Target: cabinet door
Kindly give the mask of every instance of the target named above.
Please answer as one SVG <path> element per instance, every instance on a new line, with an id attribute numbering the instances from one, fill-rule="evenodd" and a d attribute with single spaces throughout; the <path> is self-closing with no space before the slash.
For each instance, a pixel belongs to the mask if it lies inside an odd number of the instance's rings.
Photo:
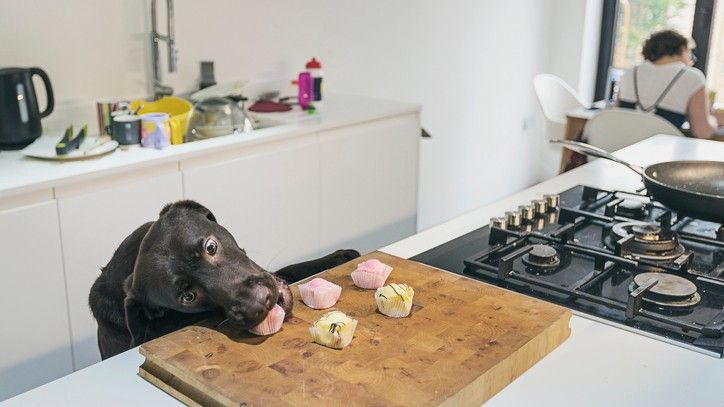
<path id="1" fill-rule="evenodd" d="M 328 131 L 319 133 L 321 188 L 321 218 L 320 235 L 322 251 L 329 251 L 339 248 L 354 248 L 364 253 L 379 248 L 416 233 L 418 175 L 418 156 L 420 129 L 417 114 L 412 114 Z"/>
<path id="2" fill-rule="evenodd" d="M 187 198 L 196 200 L 210 209 L 215 215 L 219 223 L 230 231 L 239 245 L 246 250 L 251 259 L 266 269 L 273 271 L 292 262 L 308 259 L 318 254 L 319 166 L 314 134 L 290 140 L 232 151 L 222 156 L 215 156 L 213 161 L 207 159 L 181 162 L 184 178 L 184 188 Z"/>
<path id="3" fill-rule="evenodd" d="M 91 286 L 100 273 L 100 268 L 108 263 L 118 245 L 137 227 L 148 221 L 157 219 L 161 208 L 166 204 L 182 198 L 182 180 L 176 164 L 160 169 L 149 168 L 142 173 L 127 174 L 119 178 L 104 179 L 86 182 L 80 187 L 57 188 L 58 201 L 72 335 L 73 352 L 76 370 L 101 360 L 97 345 L 97 325 L 89 309 L 88 298 Z"/>
<path id="4" fill-rule="evenodd" d="M 0 379 L 0 401 L 72 372 L 72 362 L 65 290 L 57 209 L 55 201 L 46 201 L 38 204 L 0 211 L 0 252 L 3 293 L 0 297 Z"/>

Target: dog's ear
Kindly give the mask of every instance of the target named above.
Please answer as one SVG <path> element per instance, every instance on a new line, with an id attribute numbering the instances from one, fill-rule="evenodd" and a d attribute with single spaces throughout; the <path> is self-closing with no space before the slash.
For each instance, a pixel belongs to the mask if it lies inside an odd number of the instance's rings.
<path id="1" fill-rule="evenodd" d="M 146 316 L 146 314 L 143 310 L 143 305 L 139 303 L 131 296 L 127 296 L 124 301 L 124 307 L 126 323 L 131 336 L 130 348 L 138 346 L 146 341 L 150 324 L 150 320 Z"/>
<path id="2" fill-rule="evenodd" d="M 162 216 L 168 212 L 173 208 L 185 208 L 197 211 L 201 213 L 208 219 L 214 222 L 217 222 L 216 218 L 210 210 L 204 206 L 195 201 L 191 200 L 183 200 L 168 204 L 160 212 L 159 216 Z"/>
<path id="3" fill-rule="evenodd" d="M 137 301 L 133 295 L 127 295 L 124 301 L 124 309 L 127 327 L 131 335 L 131 340 L 130 347 L 136 347 L 146 342 L 150 336 L 150 329 L 151 321 L 161 317 L 165 314 L 165 310 L 160 308 L 151 308 Z"/>

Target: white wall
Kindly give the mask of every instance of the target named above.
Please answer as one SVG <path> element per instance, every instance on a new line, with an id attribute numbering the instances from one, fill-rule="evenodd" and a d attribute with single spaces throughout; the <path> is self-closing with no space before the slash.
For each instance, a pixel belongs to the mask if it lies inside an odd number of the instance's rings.
<path id="1" fill-rule="evenodd" d="M 537 182 L 556 168 L 555 157 L 540 155 L 544 147 L 543 125 L 530 83 L 534 74 L 546 70 L 549 27 L 548 1 L 500 1 L 460 0 L 453 2 L 426 0 L 383 1 L 323 0 L 313 2 L 212 0 L 206 1 L 176 0 L 176 26 L 179 55 L 179 72 L 164 77 L 178 92 L 196 87 L 199 60 L 215 60 L 217 80 L 291 78 L 312 54 L 324 62 L 326 91 L 360 94 L 416 102 L 423 105 L 422 123 L 434 139 L 422 141 L 419 227 L 426 228 Z M 148 1 L 72 0 L 4 0 L 0 23 L 0 65 L 36 65 L 48 70 L 60 105 L 46 124 L 59 129 L 72 118 L 95 123 L 91 102 L 102 96 L 148 94 L 149 59 L 148 40 Z"/>
<path id="2" fill-rule="evenodd" d="M 548 20 L 550 25 L 548 63 L 548 70 L 563 79 L 575 89 L 585 101 L 593 101 L 602 11 L 603 0 L 552 0 L 548 9 L 550 16 Z"/>

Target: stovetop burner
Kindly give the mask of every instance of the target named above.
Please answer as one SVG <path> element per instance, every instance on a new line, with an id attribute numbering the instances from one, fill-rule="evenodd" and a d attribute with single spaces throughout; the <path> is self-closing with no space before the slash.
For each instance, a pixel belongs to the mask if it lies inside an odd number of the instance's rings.
<path id="1" fill-rule="evenodd" d="M 494 218 L 490 224 L 412 258 L 418 261 L 565 306 L 585 316 L 720 358 L 724 355 L 724 229 L 721 225 L 677 214 L 642 194 L 577 186 L 558 195 L 548 195 L 499 218 Z"/>
<path id="2" fill-rule="evenodd" d="M 639 220 L 643 219 L 646 215 L 647 211 L 645 203 L 641 201 L 633 199 L 626 199 L 619 203 L 616 207 L 614 211 L 616 215 L 631 219 Z"/>
<path id="3" fill-rule="evenodd" d="M 677 234 L 669 230 L 667 231 L 663 230 L 661 226 L 657 224 L 641 222 L 622 222 L 612 225 L 610 233 L 610 238 L 606 240 L 606 244 L 609 248 L 614 249 L 618 246 L 622 248 L 621 252 L 624 257 L 657 261 L 669 261 L 675 259 L 684 254 L 685 250 L 683 246 L 679 243 Z"/>
<path id="4" fill-rule="evenodd" d="M 534 244 L 531 250 L 521 259 L 525 264 L 537 271 L 552 271 L 560 265 L 560 257 L 555 249 L 549 245 L 541 244 Z"/>
<path id="5" fill-rule="evenodd" d="M 649 287 L 643 297 L 643 301 L 664 308 L 674 308 L 676 309 L 693 307 L 701 301 L 701 297 L 695 284 L 684 278 L 669 274 L 654 272 L 645 272 L 635 276 L 632 283 L 628 289 L 633 292 L 640 287 Z"/>

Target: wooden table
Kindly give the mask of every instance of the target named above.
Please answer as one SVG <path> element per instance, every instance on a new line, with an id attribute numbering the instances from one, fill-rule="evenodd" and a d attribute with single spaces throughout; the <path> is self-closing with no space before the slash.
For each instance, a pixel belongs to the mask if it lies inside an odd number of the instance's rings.
<path id="1" fill-rule="evenodd" d="M 564 140 L 574 140 L 576 137 L 583 129 L 588 120 L 594 117 L 601 109 L 592 109 L 583 107 L 579 107 L 566 113 L 566 122 L 564 136 Z M 567 162 L 569 159 L 572 151 L 563 147 L 559 169 L 559 173 L 563 173 Z"/>

